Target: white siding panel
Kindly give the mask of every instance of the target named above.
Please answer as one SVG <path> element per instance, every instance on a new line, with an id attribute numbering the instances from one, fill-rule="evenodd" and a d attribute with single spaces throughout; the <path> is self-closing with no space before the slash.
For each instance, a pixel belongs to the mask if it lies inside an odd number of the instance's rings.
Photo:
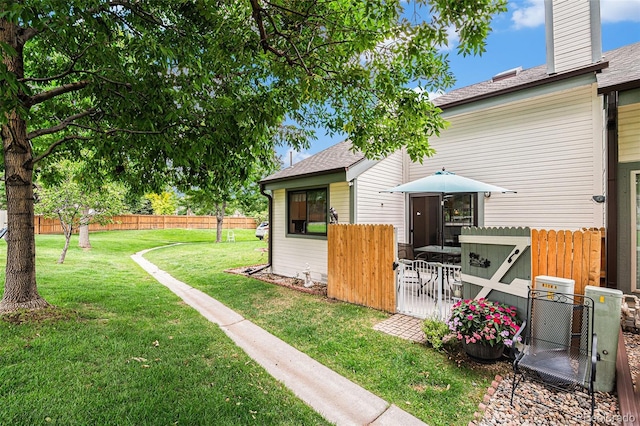
<path id="1" fill-rule="evenodd" d="M 560 72 L 590 64 L 592 62 L 590 18 L 590 5 L 588 0 L 568 0 L 564 1 L 554 1 L 553 6 L 554 20 L 553 18 L 555 71 Z"/>
<path id="2" fill-rule="evenodd" d="M 330 206 L 334 208 L 338 214 L 339 223 L 344 224 L 348 224 L 350 215 L 350 188 L 348 182 L 339 182 L 330 185 L 330 189 L 329 200 Z"/>
<path id="3" fill-rule="evenodd" d="M 619 158 L 619 162 L 635 162 L 640 161 L 640 103 L 623 106 L 619 108 L 618 118 Z"/>
<path id="4" fill-rule="evenodd" d="M 485 202 L 484 225 L 489 226 L 525 226 L 554 229 L 575 229 L 587 226 L 602 226 L 601 207 L 591 200 L 592 195 L 604 193 L 601 165 L 602 150 L 602 127 L 599 103 L 595 101 L 595 86 L 589 85 L 495 107 L 490 109 L 449 117 L 450 127 L 441 133 L 440 137 L 430 141 L 437 152 L 432 158 L 426 158 L 423 164 L 411 163 L 409 173 L 409 181 L 434 173 L 443 167 L 460 175 L 515 190 L 518 194 L 492 194 Z"/>
<path id="5" fill-rule="evenodd" d="M 286 237 L 286 193 L 284 189 L 274 191 L 273 208 L 273 217 L 270 224 L 270 236 L 273 240 L 272 267 L 272 272 L 279 275 L 304 278 L 303 271 L 308 263 L 311 271 L 311 278 L 316 281 L 327 282 L 327 241 L 322 239 L 312 239 L 301 237 Z"/>
<path id="6" fill-rule="evenodd" d="M 357 192 L 356 223 L 363 224 L 390 224 L 395 226 L 399 242 L 405 242 L 405 195 L 398 193 L 383 193 L 379 192 L 404 183 L 403 152 L 399 151 L 381 161 L 359 176 L 356 183 Z"/>

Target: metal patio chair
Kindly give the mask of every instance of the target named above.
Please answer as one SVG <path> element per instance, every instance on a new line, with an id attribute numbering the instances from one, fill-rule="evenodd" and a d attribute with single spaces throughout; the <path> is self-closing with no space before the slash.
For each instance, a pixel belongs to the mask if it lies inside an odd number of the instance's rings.
<path id="1" fill-rule="evenodd" d="M 590 396 L 590 417 L 592 425 L 595 406 L 594 384 L 596 377 L 597 347 L 597 338 L 593 331 L 593 300 L 583 295 L 558 293 L 545 290 L 529 290 L 526 321 L 514 338 L 515 342 L 522 336 L 522 343 L 514 345 L 515 360 L 513 364 L 514 373 L 511 397 L 511 406 L 518 385 L 524 380 L 532 380 L 542 383 L 545 387 L 558 391 L 582 391 Z M 542 405 L 546 401 L 535 401 Z"/>

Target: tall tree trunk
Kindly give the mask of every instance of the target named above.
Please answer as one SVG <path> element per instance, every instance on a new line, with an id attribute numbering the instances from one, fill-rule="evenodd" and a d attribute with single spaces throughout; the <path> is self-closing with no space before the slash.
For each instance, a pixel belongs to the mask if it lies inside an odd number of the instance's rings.
<path id="1" fill-rule="evenodd" d="M 23 308 L 29 309 L 46 307 L 48 303 L 38 294 L 36 283 L 35 254 L 33 176 L 32 150 L 26 136 L 27 132 L 26 122 L 18 111 L 14 110 L 5 117 L 6 123 L 0 129 L 3 144 L 7 203 L 7 221 L 8 231 L 6 236 L 7 246 L 6 277 L 3 297 L 0 303 L 0 313 Z M 9 72 L 13 72 L 19 79 L 24 75 L 22 46 L 18 39 L 18 29 L 16 25 L 4 20 L 0 20 L 0 41 L 12 46 L 17 52 L 16 56 L 4 55 L 2 59 Z"/>
<path id="2" fill-rule="evenodd" d="M 226 201 L 219 203 L 215 203 L 215 208 L 216 214 L 217 224 L 216 243 L 220 243 L 222 240 L 222 236 L 224 216 L 225 211 L 226 207 Z"/>
<path id="3" fill-rule="evenodd" d="M 91 249 L 89 234 L 90 208 L 84 208 L 83 215 L 80 221 L 79 230 L 79 247 L 87 249 Z"/>

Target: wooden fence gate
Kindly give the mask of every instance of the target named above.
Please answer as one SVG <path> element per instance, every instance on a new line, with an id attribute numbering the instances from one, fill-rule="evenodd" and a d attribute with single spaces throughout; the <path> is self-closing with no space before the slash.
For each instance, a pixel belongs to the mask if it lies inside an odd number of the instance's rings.
<path id="1" fill-rule="evenodd" d="M 586 285 L 600 286 L 600 274 L 602 238 L 599 230 L 564 231 L 531 230 L 527 228 L 463 228 L 460 240 L 462 244 L 462 279 L 465 284 L 463 293 L 465 298 L 473 298 L 488 297 L 493 300 L 515 306 L 523 313 L 526 308 L 527 290 L 536 276 L 545 275 L 574 279 L 575 283 L 574 293 L 583 294 Z"/>
<path id="2" fill-rule="evenodd" d="M 328 263 L 327 296 L 351 303 L 367 306 L 389 312 L 396 312 L 395 274 L 393 267 L 396 252 L 394 229 L 392 225 L 376 225 L 330 224 L 328 230 Z"/>

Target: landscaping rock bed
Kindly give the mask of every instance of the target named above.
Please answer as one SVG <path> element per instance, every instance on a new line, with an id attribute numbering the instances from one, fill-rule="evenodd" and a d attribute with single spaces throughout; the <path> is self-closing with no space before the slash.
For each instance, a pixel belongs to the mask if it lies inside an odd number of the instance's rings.
<path id="1" fill-rule="evenodd" d="M 589 413 L 589 401 L 587 397 L 577 394 L 560 392 L 554 393 L 535 383 L 524 382 L 519 385 L 514 398 L 514 407 L 510 405 L 512 382 L 512 374 L 508 374 L 487 396 L 479 408 L 477 426 L 502 425 L 549 425 L 566 424 L 570 425 L 589 424 L 587 417 Z M 615 392 L 610 393 L 596 392 L 595 425 L 622 425 L 622 418 L 619 411 L 617 396 Z M 635 386 L 640 365 L 640 334 L 628 332 L 624 332 L 626 350 Z M 532 400 L 542 400 L 549 402 L 547 406 L 532 403 Z"/>
<path id="2" fill-rule="evenodd" d="M 271 273 L 268 268 L 260 269 L 267 265 L 256 265 L 252 266 L 225 270 L 225 272 L 243 275 L 267 282 L 310 294 L 327 295 L 327 288 L 326 284 L 314 282 L 312 287 L 304 287 L 305 282 L 304 279 L 292 277 L 287 277 Z"/>

